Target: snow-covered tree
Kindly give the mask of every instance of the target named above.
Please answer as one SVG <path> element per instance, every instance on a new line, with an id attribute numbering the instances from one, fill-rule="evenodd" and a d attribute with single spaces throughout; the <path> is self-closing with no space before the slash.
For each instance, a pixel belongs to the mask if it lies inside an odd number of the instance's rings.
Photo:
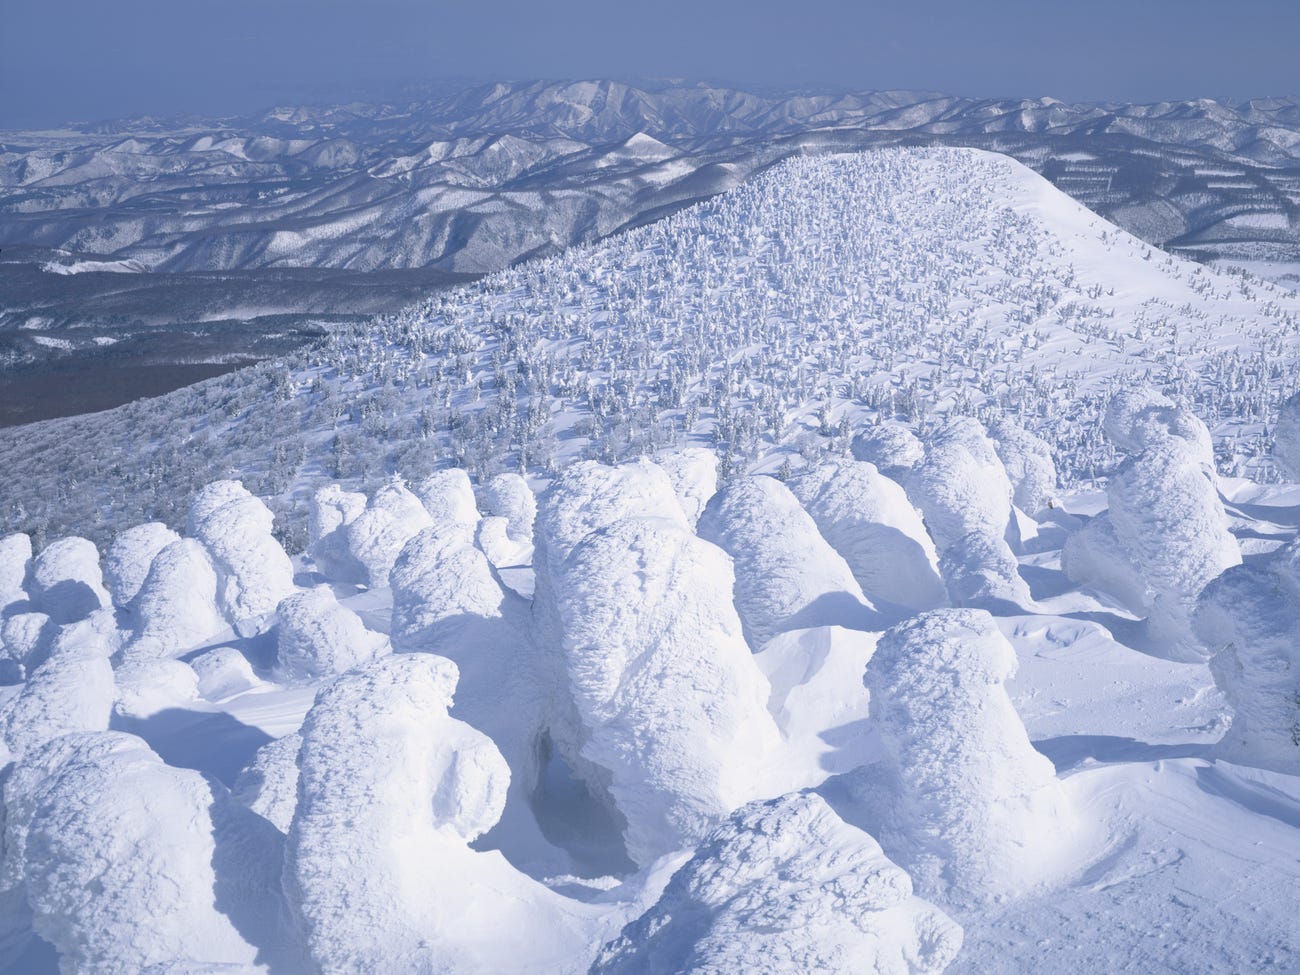
<path id="1" fill-rule="evenodd" d="M 940 973 L 953 961 L 962 943 L 962 930 L 941 912 L 913 895 L 909 876 L 889 860 L 871 836 L 843 822 L 817 794 L 796 794 L 745 806 L 706 837 L 690 859 L 674 875 L 658 901 L 599 952 L 591 975 L 702 975 L 706 973 L 857 972 Z"/>

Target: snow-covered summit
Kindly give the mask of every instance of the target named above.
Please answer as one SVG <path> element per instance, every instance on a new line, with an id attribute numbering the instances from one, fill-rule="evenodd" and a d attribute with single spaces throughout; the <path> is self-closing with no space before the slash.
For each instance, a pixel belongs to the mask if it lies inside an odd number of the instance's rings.
<path id="1" fill-rule="evenodd" d="M 1134 376 L 1176 392 L 1219 432 L 1256 436 L 1293 379 L 1290 355 L 1300 331 L 1300 296 L 1163 255 L 1102 220 L 1011 159 L 973 150 L 910 149 L 789 160 L 735 189 L 652 225 L 490 276 L 293 359 L 98 416 L 36 426 L 0 435 L 0 458 L 25 471 L 38 453 L 44 468 L 75 472 L 84 490 L 64 499 L 35 475 L 16 481 L 6 500 L 32 520 L 66 511 L 82 533 L 146 510 L 166 515 L 170 496 L 198 487 L 235 463 L 258 493 L 278 496 L 280 511 L 306 505 L 305 489 L 327 476 L 368 487 L 385 472 L 400 471 L 416 484 L 445 452 L 478 475 L 508 469 L 548 470 L 585 455 L 607 461 L 676 445 L 703 444 L 719 451 L 723 477 L 746 465 L 843 450 L 850 429 L 877 415 L 925 428 L 946 415 L 1003 411 L 1053 446 L 1066 481 L 1103 472 L 1115 462 L 1114 450 L 1090 430 L 1111 390 Z M 90 459 L 127 444 L 140 458 L 131 468 L 102 469 Z M 1244 442 L 1228 466 L 1243 464 L 1252 452 Z M 188 442 L 183 464 L 167 445 Z M 154 431 L 142 449 L 139 429 Z"/>

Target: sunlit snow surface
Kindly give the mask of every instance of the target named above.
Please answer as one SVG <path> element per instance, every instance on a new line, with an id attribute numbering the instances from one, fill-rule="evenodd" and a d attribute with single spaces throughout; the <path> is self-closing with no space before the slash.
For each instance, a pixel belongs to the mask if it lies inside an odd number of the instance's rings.
<path id="1" fill-rule="evenodd" d="M 1294 714 L 1300 488 L 1223 474 L 1275 472 L 1241 445 L 1280 416 L 1279 444 L 1298 438 L 1292 392 L 1300 302 L 1289 293 L 1152 254 L 1010 161 L 979 152 L 930 150 L 794 161 L 711 203 L 589 249 L 507 271 L 312 354 L 137 407 L 6 435 L 11 528 L 44 514 L 48 538 L 0 538 L 5 818 L 0 873 L 0 949 L 13 973 L 73 972 L 456 973 L 774 972 L 1288 972 L 1300 968 L 1294 892 L 1300 884 L 1300 776 L 1284 741 Z M 915 594 L 870 561 L 904 560 Z M 500 471 L 524 464 L 539 495 Z M 921 435 L 873 426 L 892 416 Z"/>
<path id="2" fill-rule="evenodd" d="M 1295 388 L 1300 295 L 1259 281 L 1223 274 L 1155 251 L 1091 213 L 1012 160 L 973 150 L 884 150 L 851 155 L 790 160 L 728 194 L 605 242 L 511 268 L 289 359 L 107 413 L 0 432 L 5 523 L 105 537 L 108 530 L 152 519 L 175 520 L 191 491 L 234 470 L 285 519 L 281 531 L 302 532 L 306 490 L 329 479 L 374 489 L 393 471 L 416 481 L 448 453 L 478 476 L 521 467 L 539 474 L 584 456 L 610 461 L 672 444 L 715 446 L 726 471 L 845 452 L 853 430 L 868 417 L 893 416 L 924 429 L 950 413 L 1007 413 L 1051 443 L 1069 480 L 1104 474 L 1116 460 L 1095 422 L 1110 390 L 1136 379 L 1186 399 L 1220 436 L 1224 473 L 1241 473 L 1257 465 L 1279 397 Z"/>

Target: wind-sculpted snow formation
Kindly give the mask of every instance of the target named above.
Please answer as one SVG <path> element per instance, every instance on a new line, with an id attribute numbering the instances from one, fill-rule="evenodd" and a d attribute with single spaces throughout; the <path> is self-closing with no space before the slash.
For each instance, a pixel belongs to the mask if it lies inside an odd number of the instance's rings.
<path id="1" fill-rule="evenodd" d="M 1210 670 L 1219 689 L 1223 692 L 1233 710 L 1231 723 L 1216 750 L 1226 759 L 1300 776 L 1300 544 L 1293 540 L 1261 564 L 1237 566 L 1217 577 L 1200 593 L 1194 617 L 1195 631 L 1210 654 Z"/>
<path id="2" fill-rule="evenodd" d="M 1050 762 L 1034 749 L 1003 685 L 1016 671 L 1016 654 L 989 615 L 979 609 L 932 610 L 890 630 L 882 637 L 865 673 L 871 696 L 871 715 L 885 745 L 885 761 L 869 769 L 858 789 L 870 823 L 886 851 L 908 871 L 923 894 L 954 901 L 991 898 L 1035 883 L 1050 867 L 1051 856 L 1070 840 L 1073 816 Z"/>
<path id="3" fill-rule="evenodd" d="M 925 445 L 925 456 L 906 476 L 906 492 L 921 514 L 940 554 L 942 575 L 953 603 L 960 606 L 986 606 L 998 603 L 1023 604 L 1029 592 L 1019 576 L 1016 558 L 1006 539 L 1013 522 L 1011 482 L 993 444 L 978 421 L 965 416 L 949 422 Z"/>
<path id="4" fill-rule="evenodd" d="M 1067 542 L 1061 562 L 1071 578 L 1117 596 L 1127 607 L 1148 617 L 1149 636 L 1163 651 L 1181 659 L 1200 659 L 1206 651 L 1191 631 L 1191 616 L 1198 593 L 1221 572 L 1241 562 L 1240 548 L 1228 529 L 1228 518 L 1220 501 L 1209 433 L 1201 420 L 1162 395 L 1146 389 L 1135 389 L 1116 395 L 1106 415 L 1106 434 L 1130 455 L 1107 482 L 1108 511 Z"/>
<path id="5" fill-rule="evenodd" d="M 690 534 L 678 520 L 629 516 L 590 534 L 575 547 L 555 579 L 569 695 L 577 718 L 577 752 L 626 822 L 625 839 L 629 856 L 641 866 L 697 840 L 734 809 L 753 797 L 755 778 L 766 752 L 776 745 L 779 733 L 766 709 L 767 682 L 754 663 L 731 600 L 732 571 L 724 551 Z"/>
<path id="6" fill-rule="evenodd" d="M 734 602 L 750 647 L 757 651 L 778 632 L 834 624 L 868 628 L 871 609 L 845 561 L 821 536 L 816 525 L 791 491 L 773 477 L 738 477 L 713 496 L 696 526 L 700 537 L 720 547 L 732 557 L 735 576 Z"/>
<path id="7" fill-rule="evenodd" d="M 704 839 L 693 858 L 676 873 L 658 902 L 601 950 L 590 975 L 720 975 L 724 973 L 843 972 L 937 973 L 943 971 L 958 953 L 962 930 L 936 909 L 913 896 L 909 876 L 890 861 L 870 836 L 842 822 L 819 796 L 798 794 L 744 807 Z"/>
<path id="8" fill-rule="evenodd" d="M 282 518 L 280 534 L 302 548 L 311 493 L 327 480 L 370 493 L 393 471 L 415 486 L 449 457 L 482 484 L 498 471 L 552 472 L 584 457 L 609 463 L 679 447 L 712 447 L 724 479 L 740 469 L 775 473 L 783 464 L 843 455 L 853 437 L 876 419 L 896 420 L 926 435 L 953 415 L 1007 415 L 1050 445 L 1065 486 L 1105 473 L 1115 464 L 1114 446 L 1095 435 L 1095 423 L 1114 388 L 1141 378 L 1178 394 L 1218 435 L 1225 474 L 1262 473 L 1261 456 L 1277 402 L 1300 384 L 1293 354 L 1300 339 L 1300 294 L 1161 255 L 1079 206 L 1009 158 L 971 150 L 892 149 L 785 161 L 735 189 L 662 220 L 550 258 L 522 263 L 355 330 L 343 329 L 298 355 L 116 411 L 0 432 L 0 467 L 7 472 L 2 524 L 13 530 L 75 531 L 97 540 L 143 520 L 178 522 L 189 494 L 233 468 Z M 133 464 L 105 465 L 96 460 L 116 451 L 137 458 Z"/>
<path id="9" fill-rule="evenodd" d="M 937 553 L 919 512 L 911 504 L 902 486 L 882 475 L 872 464 L 861 461 L 829 462 L 790 480 L 790 487 L 811 516 L 824 538 L 844 557 L 866 596 L 875 601 L 881 601 L 914 610 L 935 608 L 947 604 L 947 595 L 939 575 Z"/>

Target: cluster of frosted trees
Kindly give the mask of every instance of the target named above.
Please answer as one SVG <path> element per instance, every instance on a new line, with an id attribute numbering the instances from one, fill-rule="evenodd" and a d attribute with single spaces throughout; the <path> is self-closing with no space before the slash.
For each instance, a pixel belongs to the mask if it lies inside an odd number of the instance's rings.
<path id="1" fill-rule="evenodd" d="M 77 973 L 189 972 L 181 961 L 289 971 L 662 972 L 761 970 L 774 957 L 793 970 L 940 972 L 959 950 L 961 930 L 945 913 L 1015 895 L 1041 878 L 1080 823 L 1048 761 L 1035 751 L 1004 687 L 1017 662 L 993 615 L 1033 609 L 1016 564 L 1026 531 L 1055 501 L 1057 477 L 1049 444 L 1013 423 L 956 418 L 923 440 L 894 422 L 855 431 L 850 453 L 788 477 L 720 477 L 718 454 L 697 447 L 612 466 L 589 460 L 568 466 L 539 498 L 516 473 L 478 483 L 457 467 L 361 493 L 331 484 L 312 495 L 308 548 L 296 565 L 272 534 L 272 512 L 237 481 L 212 482 L 189 501 L 184 536 L 153 522 L 121 532 L 102 555 L 86 538 L 60 538 L 35 553 L 26 535 L 0 538 L 0 639 L 12 692 L 0 712 L 7 758 L 0 837 L 0 955 L 16 958 L 36 933 Z M 1247 568 L 1226 525 L 1204 423 L 1159 393 L 1137 390 L 1111 400 L 1104 433 L 1125 459 L 1108 486 L 1109 509 L 1069 536 L 1061 561 L 1067 574 L 1144 620 L 1151 651 L 1209 662 L 1235 713 L 1221 751 L 1230 760 L 1299 772 L 1300 573 L 1294 543 Z M 144 740 L 119 729 L 170 701 L 217 702 L 266 682 L 319 689 L 300 729 L 260 749 L 233 784 L 163 762 Z M 638 870 L 647 886 L 636 897 L 574 898 L 536 878 Z M 335 595 L 364 589 L 392 596 L 389 631 L 379 634 Z M 814 790 L 838 774 L 852 826 Z M 589 824 L 581 845 L 555 831 L 567 819 Z M 1278 442 L 1300 441 L 1288 405 Z M 531 589 L 505 582 L 531 563 Z"/>
<path id="2" fill-rule="evenodd" d="M 53 534 L 74 529 L 107 540 L 109 530 L 147 519 L 179 524 L 189 495 L 213 479 L 238 476 L 274 507 L 282 539 L 301 545 L 310 488 L 330 480 L 370 492 L 395 473 L 415 481 L 448 460 L 480 477 L 507 470 L 549 475 L 577 458 L 611 463 L 673 446 L 709 445 L 727 476 L 778 450 L 810 460 L 848 455 L 849 430 L 877 418 L 895 418 L 926 434 L 956 415 L 1009 416 L 1049 442 L 1068 481 L 1105 475 L 1118 461 L 1114 446 L 1095 431 L 1107 395 L 1139 373 L 1211 420 L 1246 424 L 1220 444 L 1223 471 L 1256 471 L 1264 449 L 1259 424 L 1271 422 L 1280 393 L 1296 387 L 1297 303 L 1266 293 L 1247 302 L 1236 279 L 1166 263 L 1147 267 L 1197 299 L 1195 306 L 1153 297 L 1121 323 L 1101 286 L 1079 279 L 1052 228 L 1001 203 L 997 186 L 1008 163 L 958 150 L 926 149 L 792 160 L 720 197 L 604 242 L 508 269 L 356 330 L 337 333 L 318 349 L 110 414 L 24 433 L 13 454 L 27 467 L 62 471 L 57 481 L 25 475 L 6 494 L 6 523 Z"/>

